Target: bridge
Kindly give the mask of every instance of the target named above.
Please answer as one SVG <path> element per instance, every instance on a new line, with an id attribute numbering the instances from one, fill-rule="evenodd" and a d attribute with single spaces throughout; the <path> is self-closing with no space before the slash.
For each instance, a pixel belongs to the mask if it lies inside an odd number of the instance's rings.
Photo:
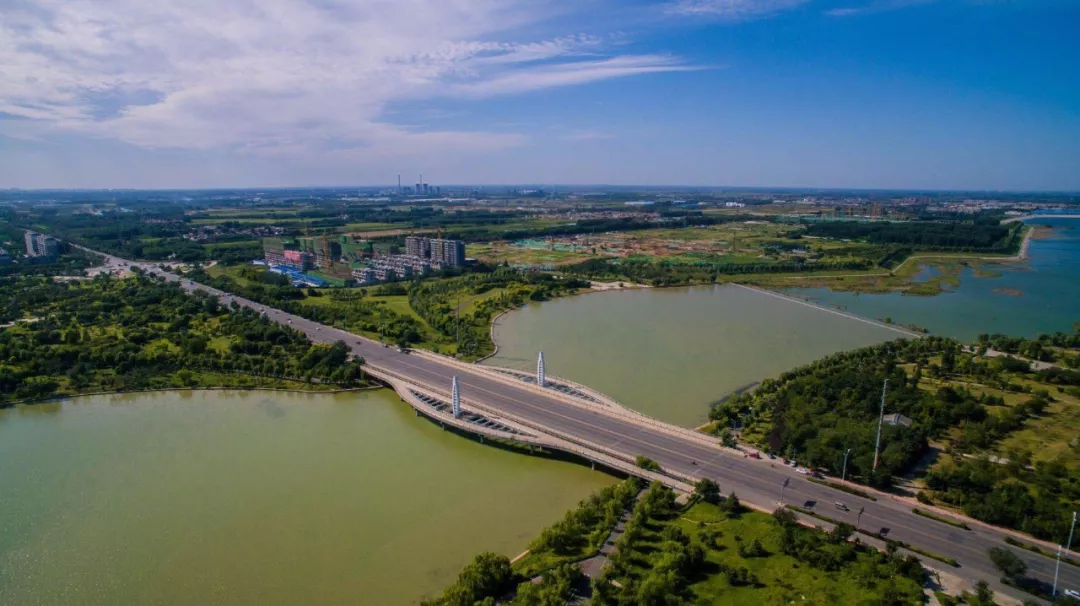
<path id="1" fill-rule="evenodd" d="M 770 512 L 782 502 L 819 510 L 822 515 L 957 561 L 959 568 L 923 556 L 924 565 L 971 581 L 986 580 L 998 591 L 1028 597 L 997 582 L 1000 575 L 987 557 L 990 547 L 1005 547 L 1006 536 L 1053 551 L 1057 547 L 1014 532 L 965 519 L 971 530 L 964 530 L 913 513 L 916 501 L 859 487 L 877 500 L 870 500 L 812 481 L 779 462 L 748 457 L 742 450 L 723 448 L 715 438 L 645 416 L 590 388 L 546 374 L 541 353 L 535 375 L 517 370 L 471 364 L 426 351 L 402 351 L 349 332 L 308 320 L 181 277 L 152 265 L 102 255 L 110 268 L 119 269 L 134 265 L 190 291 L 198 290 L 213 295 L 226 304 L 234 303 L 264 313 L 269 319 L 305 333 L 313 342 L 328 344 L 343 340 L 353 355 L 364 357 L 366 372 L 389 385 L 418 413 L 437 423 L 488 439 L 505 440 L 566 452 L 592 463 L 650 480 L 657 480 L 682 491 L 690 491 L 695 481 L 706 477 L 718 483 L 724 493 L 735 492 L 745 504 Z M 1015 548 L 1011 549 L 1029 565 L 1029 576 L 1050 583 L 1055 575 L 1055 560 L 1036 553 Z M 1080 590 L 1080 566 L 1060 565 L 1060 587 Z M 633 460 L 641 454 L 659 463 L 661 473 L 640 469 Z M 847 503 L 847 511 L 832 507 L 837 502 Z M 808 522 L 822 524 L 814 518 L 803 518 Z"/>

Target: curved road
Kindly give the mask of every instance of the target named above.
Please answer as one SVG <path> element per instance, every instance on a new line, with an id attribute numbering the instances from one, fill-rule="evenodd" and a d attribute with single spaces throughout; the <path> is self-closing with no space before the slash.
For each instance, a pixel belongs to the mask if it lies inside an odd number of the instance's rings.
<path id="1" fill-rule="evenodd" d="M 962 565 L 958 569 L 925 557 L 926 565 L 974 581 L 983 579 L 1004 590 L 995 580 L 1000 576 L 987 557 L 989 547 L 1005 547 L 1005 532 L 973 524 L 970 532 L 913 514 L 911 503 L 882 496 L 875 502 L 808 481 L 793 469 L 776 462 L 739 457 L 718 447 L 686 438 L 618 416 L 567 403 L 557 397 L 547 395 L 524 383 L 520 386 L 427 357 L 404 354 L 368 339 L 293 315 L 179 277 L 148 264 L 137 264 L 146 271 L 179 283 L 185 290 L 200 290 L 218 297 L 227 304 L 235 301 L 240 305 L 262 311 L 271 319 L 303 332 L 316 343 L 345 342 L 355 355 L 362 355 L 369 365 L 403 375 L 416 383 L 449 391 L 452 377 L 458 375 L 463 399 L 477 401 L 545 428 L 549 433 L 571 441 L 586 441 L 630 457 L 643 454 L 657 461 L 664 469 L 715 480 L 725 493 L 735 491 L 741 499 L 770 510 L 779 502 L 783 481 L 791 480 L 784 492 L 784 503 L 802 506 L 815 501 L 814 509 L 827 517 L 855 524 L 859 507 L 865 507 L 860 527 L 957 560 Z M 1028 575 L 1050 583 L 1054 577 L 1054 559 L 1022 550 L 1010 548 L 1030 565 Z M 1080 568 L 1062 563 L 1059 588 L 1080 589 Z M 128 268 L 133 263 L 105 255 L 110 266 Z M 844 502 L 851 510 L 842 512 L 833 503 Z M 1006 590 L 1024 599 L 1031 596 Z"/>

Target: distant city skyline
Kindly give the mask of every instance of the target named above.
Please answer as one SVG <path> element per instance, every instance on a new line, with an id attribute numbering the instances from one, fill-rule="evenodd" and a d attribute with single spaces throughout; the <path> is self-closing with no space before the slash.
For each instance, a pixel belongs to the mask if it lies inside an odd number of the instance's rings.
<path id="1" fill-rule="evenodd" d="M 524 185 L 988 191 L 1080 191 L 1080 43 L 1073 31 L 1080 18 L 1080 3 L 1064 0 L 590 0 L 572 4 L 531 0 L 403 0 L 399 2 L 294 0 L 258 5 L 234 0 L 167 3 L 161 0 L 110 0 L 90 3 L 26 0 L 0 12 L 0 187 L 156 189 L 387 186 L 427 183 L 443 187 Z"/>

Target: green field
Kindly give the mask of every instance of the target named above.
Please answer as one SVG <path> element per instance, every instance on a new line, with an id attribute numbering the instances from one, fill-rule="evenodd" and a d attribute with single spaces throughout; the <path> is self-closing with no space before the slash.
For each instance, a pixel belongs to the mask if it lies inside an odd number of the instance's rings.
<path id="1" fill-rule="evenodd" d="M 880 578 L 872 572 L 881 556 L 872 550 L 861 553 L 855 561 L 837 571 L 826 571 L 809 565 L 781 552 L 780 539 L 782 532 L 771 516 L 757 512 L 746 512 L 733 519 L 721 512 L 716 505 L 697 503 L 673 522 L 690 536 L 699 537 L 703 528 L 713 527 L 721 531 L 714 547 L 708 550 L 707 558 L 710 563 L 737 568 L 745 567 L 758 578 L 762 586 L 733 586 L 721 575 L 712 575 L 689 586 L 695 595 L 709 603 L 780 605 L 795 603 L 814 604 L 852 604 L 875 603 L 890 584 L 898 584 L 911 593 L 918 593 L 917 583 L 902 577 Z M 739 542 L 745 545 L 757 540 L 769 554 L 764 557 L 743 557 L 739 555 Z"/>

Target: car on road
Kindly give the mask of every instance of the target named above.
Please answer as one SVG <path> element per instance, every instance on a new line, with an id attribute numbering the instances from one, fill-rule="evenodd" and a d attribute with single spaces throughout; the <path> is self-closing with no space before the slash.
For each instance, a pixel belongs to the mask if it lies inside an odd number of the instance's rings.
<path id="1" fill-rule="evenodd" d="M 808 474 L 808 470 L 800 467 L 796 469 L 796 472 L 802 475 L 806 475 Z"/>
<path id="2" fill-rule="evenodd" d="M 363 342 L 361 341 L 357 341 L 354 343 L 358 346 L 362 346 L 363 344 Z"/>
<path id="3" fill-rule="evenodd" d="M 1068 589 L 1064 589 L 1064 595 L 1076 599 L 1080 599 L 1080 591 L 1076 590 Z"/>
<path id="4" fill-rule="evenodd" d="M 834 506 L 838 509 L 842 511 L 849 511 L 849 508 L 845 503 L 841 502 L 835 502 Z"/>

